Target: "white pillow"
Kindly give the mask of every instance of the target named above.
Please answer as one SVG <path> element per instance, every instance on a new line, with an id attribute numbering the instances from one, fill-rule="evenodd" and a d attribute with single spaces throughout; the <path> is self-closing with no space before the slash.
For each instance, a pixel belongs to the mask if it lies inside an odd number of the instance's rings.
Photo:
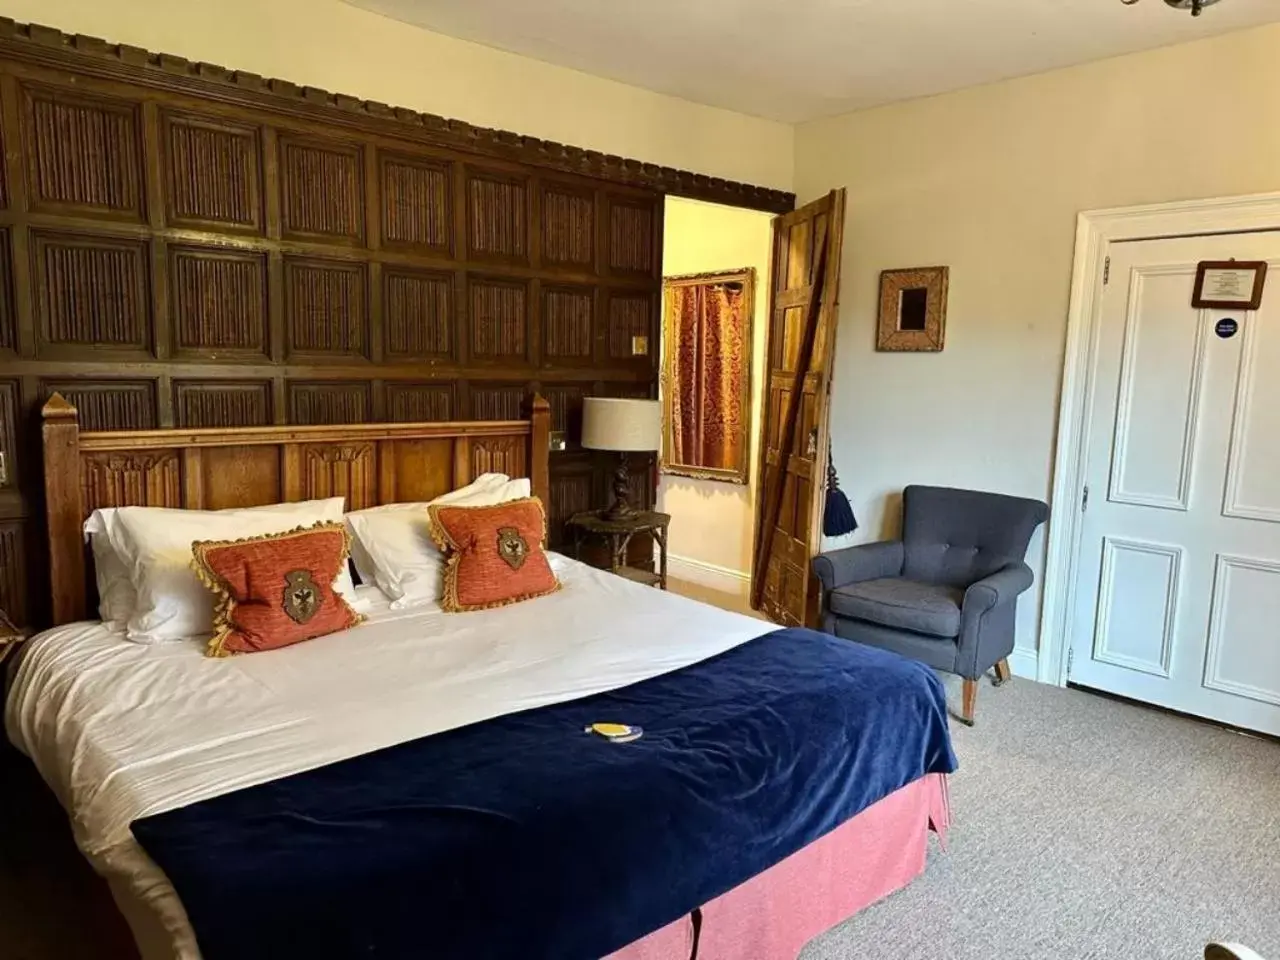
<path id="1" fill-rule="evenodd" d="M 489 506 L 530 496 L 530 482 L 527 478 L 492 480 L 487 478 L 503 476 L 486 474 L 471 484 L 428 502 L 398 504 L 347 513 L 347 522 L 361 548 L 362 560 L 356 564 L 362 580 L 366 579 L 361 562 L 371 565 L 372 581 L 392 599 L 391 608 L 398 610 L 438 601 L 443 593 L 444 558 L 429 534 L 427 507 L 433 505 Z"/>
<path id="2" fill-rule="evenodd" d="M 91 545 L 94 561 L 94 570 L 99 598 L 99 614 L 102 621 L 113 628 L 124 628 L 136 605 L 137 595 L 129 576 L 129 569 L 112 545 L 108 532 L 108 526 L 114 523 L 116 508 L 104 508 L 93 512 L 83 526 L 84 532 Z"/>
<path id="3" fill-rule="evenodd" d="M 175 640 L 208 638 L 213 632 L 214 598 L 192 569 L 192 543 L 199 540 L 229 540 L 287 531 L 324 522 L 342 522 L 344 498 L 335 498 L 220 511 L 207 511 L 141 507 L 119 507 L 105 529 L 112 545 L 126 569 L 136 594 L 136 605 L 127 622 L 127 638 L 145 643 Z M 332 587 L 358 610 L 359 606 L 349 571 L 344 567 Z"/>
<path id="4" fill-rule="evenodd" d="M 367 585 L 377 585 L 375 565 L 362 543 L 350 518 L 356 516 L 364 517 L 372 515 L 424 509 L 428 502 L 402 502 L 364 509 L 347 514 L 348 527 L 352 535 L 351 558 L 361 583 Z M 429 502 L 456 502 L 456 498 L 466 499 L 477 495 L 482 491 L 499 487 L 510 481 L 510 476 L 500 473 L 484 473 L 468 484 Z"/>

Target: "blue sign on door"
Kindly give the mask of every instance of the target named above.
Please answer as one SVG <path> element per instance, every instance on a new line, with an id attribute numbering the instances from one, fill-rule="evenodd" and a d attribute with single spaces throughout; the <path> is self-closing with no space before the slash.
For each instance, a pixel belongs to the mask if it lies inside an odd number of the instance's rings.
<path id="1" fill-rule="evenodd" d="M 1236 335 L 1239 329 L 1238 321 L 1233 318 L 1223 318 L 1218 320 L 1215 326 L 1215 333 L 1221 338 L 1228 339 Z"/>

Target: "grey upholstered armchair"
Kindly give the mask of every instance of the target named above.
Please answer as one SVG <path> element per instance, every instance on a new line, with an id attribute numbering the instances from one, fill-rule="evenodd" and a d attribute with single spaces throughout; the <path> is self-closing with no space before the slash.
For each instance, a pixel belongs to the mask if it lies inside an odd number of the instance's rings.
<path id="1" fill-rule="evenodd" d="M 978 678 L 994 667 L 997 685 L 1010 677 L 1007 658 L 1014 648 L 1016 598 L 1033 584 L 1033 573 L 1023 560 L 1033 533 L 1048 518 L 1048 507 L 1040 501 L 974 491 L 910 485 L 903 496 L 903 540 L 860 545 L 820 555 L 812 563 L 822 586 L 823 630 L 846 639 L 890 650 L 964 678 L 962 720 L 972 725 Z"/>

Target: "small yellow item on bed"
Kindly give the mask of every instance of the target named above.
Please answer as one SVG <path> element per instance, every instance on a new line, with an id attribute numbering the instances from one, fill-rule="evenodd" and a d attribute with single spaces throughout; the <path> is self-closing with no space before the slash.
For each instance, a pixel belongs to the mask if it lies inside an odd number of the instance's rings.
<path id="1" fill-rule="evenodd" d="M 643 734 L 643 729 L 638 726 L 616 723 L 601 722 L 603 723 L 594 723 L 584 728 L 584 732 L 593 733 L 615 743 L 625 743 L 639 739 Z"/>

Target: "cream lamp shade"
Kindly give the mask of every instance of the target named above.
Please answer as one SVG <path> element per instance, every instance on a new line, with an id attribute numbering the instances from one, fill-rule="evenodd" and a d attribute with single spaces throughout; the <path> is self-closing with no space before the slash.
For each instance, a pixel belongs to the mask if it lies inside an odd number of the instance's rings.
<path id="1" fill-rule="evenodd" d="M 588 449 L 625 452 L 655 451 L 659 448 L 661 435 L 661 408 L 658 401 L 630 399 L 584 398 L 582 445 Z"/>

